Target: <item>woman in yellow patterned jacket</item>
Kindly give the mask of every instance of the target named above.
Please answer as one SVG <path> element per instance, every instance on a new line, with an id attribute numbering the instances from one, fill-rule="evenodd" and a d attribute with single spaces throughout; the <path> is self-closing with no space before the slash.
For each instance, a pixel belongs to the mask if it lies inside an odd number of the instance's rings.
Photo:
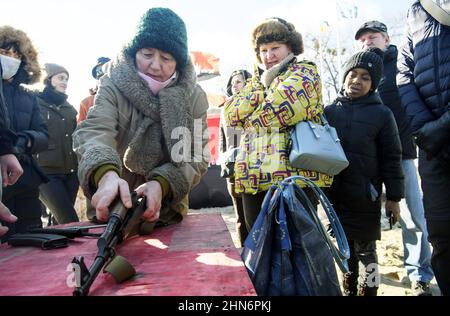
<path id="1" fill-rule="evenodd" d="M 297 61 L 295 56 L 303 53 L 303 43 L 301 34 L 295 30 L 294 25 L 279 18 L 271 18 L 264 21 L 253 30 L 252 41 L 258 63 L 255 67 L 254 77 L 248 80 L 244 89 L 225 104 L 225 119 L 228 126 L 243 128 L 244 132 L 240 145 L 240 151 L 235 166 L 235 180 L 236 192 L 242 193 L 245 220 L 248 231 L 252 227 L 260 210 L 266 192 L 271 185 L 291 176 L 300 175 L 310 178 L 320 187 L 329 187 L 332 182 L 332 176 L 314 171 L 293 168 L 289 162 L 289 150 L 290 130 L 299 122 L 303 120 L 312 120 L 320 123 L 319 114 L 323 113 L 323 108 L 320 77 L 315 64 L 308 61 Z M 307 189 L 307 193 L 311 200 L 313 195 Z"/>

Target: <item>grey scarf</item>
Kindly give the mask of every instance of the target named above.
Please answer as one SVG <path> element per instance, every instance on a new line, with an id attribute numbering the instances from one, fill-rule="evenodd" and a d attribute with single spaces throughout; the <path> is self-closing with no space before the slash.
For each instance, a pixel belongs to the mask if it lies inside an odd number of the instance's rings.
<path id="1" fill-rule="evenodd" d="M 294 55 L 295 54 L 291 53 L 277 65 L 273 66 L 271 69 L 264 71 L 264 72 L 261 76 L 261 83 L 265 86 L 263 87 L 268 88 L 272 82 L 280 73 L 284 71 L 284 69 L 288 63 L 290 63 L 293 58 L 294 58 Z"/>
<path id="2" fill-rule="evenodd" d="M 165 144 L 170 156 L 173 146 L 181 140 L 171 138 L 172 131 L 178 127 L 186 127 L 192 134 L 193 126 L 193 119 L 189 104 L 191 95 L 196 83 L 196 77 L 194 67 L 190 61 L 180 73 L 176 82 L 160 91 L 158 96 L 154 96 L 143 79 L 139 77 L 133 59 L 122 53 L 112 65 L 110 71 L 111 80 L 136 109 L 143 115 L 143 121 L 134 134 L 124 155 L 124 165 L 131 171 L 147 178 L 153 169 L 162 164 L 164 157 L 163 143 Z M 174 162 L 171 156 L 170 161 L 178 168 L 183 162 Z"/>

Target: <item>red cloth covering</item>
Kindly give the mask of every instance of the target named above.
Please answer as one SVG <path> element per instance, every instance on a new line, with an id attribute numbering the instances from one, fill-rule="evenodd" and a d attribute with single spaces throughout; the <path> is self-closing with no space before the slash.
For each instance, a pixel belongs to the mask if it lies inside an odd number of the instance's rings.
<path id="1" fill-rule="evenodd" d="M 111 275 L 100 273 L 91 288 L 89 295 L 107 296 L 118 295 L 167 296 L 252 296 L 256 294 L 237 249 L 234 246 L 227 228 L 220 214 L 201 214 L 197 215 L 189 215 L 179 224 L 157 229 L 150 235 L 131 238 L 125 241 L 116 248 L 118 254 L 126 258 L 133 266 L 137 273 L 133 278 L 117 285 Z M 72 295 L 73 288 L 67 285 L 73 280 L 70 263 L 74 257 L 84 256 L 86 264 L 90 266 L 97 251 L 96 238 L 83 237 L 69 240 L 69 247 L 45 251 L 35 247 L 12 247 L 6 244 L 0 245 L 0 296 L 20 296 L 24 295 L 39 296 L 63 296 Z M 99 232 L 94 229 L 89 232 Z"/>

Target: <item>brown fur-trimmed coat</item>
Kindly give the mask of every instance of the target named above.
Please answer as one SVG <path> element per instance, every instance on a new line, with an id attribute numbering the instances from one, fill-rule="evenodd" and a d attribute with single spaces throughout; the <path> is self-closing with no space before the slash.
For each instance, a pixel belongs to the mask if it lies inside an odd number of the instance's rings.
<path id="1" fill-rule="evenodd" d="M 18 83 L 30 84 L 38 83 L 41 75 L 40 66 L 38 60 L 38 54 L 31 41 L 26 34 L 22 31 L 14 28 L 10 26 L 2 26 L 0 29 L 0 47 L 8 43 L 17 43 L 20 52 L 23 56 L 22 60 L 22 65 L 20 66 L 19 73 L 24 72 L 22 76 L 20 76 L 21 82 Z"/>

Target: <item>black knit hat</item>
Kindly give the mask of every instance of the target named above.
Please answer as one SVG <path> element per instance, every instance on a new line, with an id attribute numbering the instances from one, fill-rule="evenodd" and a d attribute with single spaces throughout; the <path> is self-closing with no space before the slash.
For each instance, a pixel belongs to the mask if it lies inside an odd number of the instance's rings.
<path id="1" fill-rule="evenodd" d="M 155 48 L 171 54 L 175 59 L 177 63 L 177 69 L 182 69 L 186 64 L 188 60 L 188 56 L 187 33 L 185 24 L 179 16 L 171 10 L 167 8 L 150 8 L 143 16 L 138 24 L 136 33 L 134 37 L 126 47 L 125 51 L 130 57 L 135 58 L 136 52 L 143 48 Z"/>
<path id="2" fill-rule="evenodd" d="M 369 73 L 371 77 L 372 83 L 372 90 L 376 90 L 380 82 L 383 72 L 383 51 L 375 47 L 371 47 L 366 50 L 359 52 L 355 54 L 348 60 L 344 66 L 343 71 L 343 83 L 347 75 L 351 70 L 357 68 L 361 68 L 366 69 Z"/>

